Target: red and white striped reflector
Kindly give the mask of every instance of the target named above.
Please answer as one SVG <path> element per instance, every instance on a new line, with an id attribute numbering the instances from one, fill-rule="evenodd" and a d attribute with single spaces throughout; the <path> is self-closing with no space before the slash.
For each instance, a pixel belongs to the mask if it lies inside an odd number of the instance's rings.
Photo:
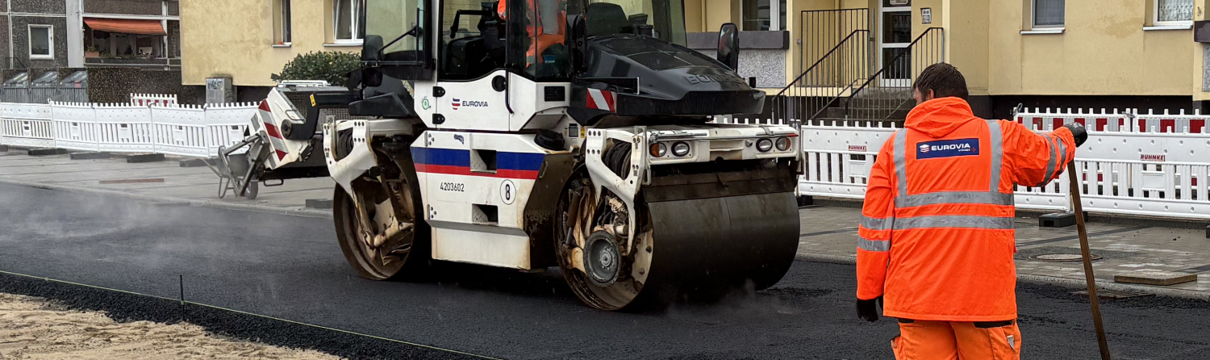
<path id="1" fill-rule="evenodd" d="M 595 89 L 588 89 L 587 100 L 587 108 L 612 112 L 616 112 L 617 109 L 616 104 L 616 94 L 610 91 Z"/>

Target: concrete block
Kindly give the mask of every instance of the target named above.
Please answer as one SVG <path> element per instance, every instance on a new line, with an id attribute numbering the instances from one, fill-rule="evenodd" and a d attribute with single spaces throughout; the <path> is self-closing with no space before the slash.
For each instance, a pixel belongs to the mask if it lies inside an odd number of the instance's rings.
<path id="1" fill-rule="evenodd" d="M 9 146 L 7 145 L 0 145 L 0 152 L 5 152 L 9 151 Z"/>
<path id="2" fill-rule="evenodd" d="M 1077 220 L 1074 213 L 1069 213 L 1066 212 L 1062 213 L 1050 213 L 1039 216 L 1039 227 L 1053 227 L 1055 228 L 1072 226 L 1077 224 Z M 1086 223 L 1088 220 L 1088 213 L 1084 211 L 1083 215 Z"/>
<path id="3" fill-rule="evenodd" d="M 1120 283 L 1128 283 L 1154 285 L 1165 286 L 1189 282 L 1197 281 L 1197 274 L 1166 272 L 1156 272 L 1149 271 L 1145 272 L 1139 272 L 1128 275 L 1115 275 L 1114 281 Z"/>
<path id="4" fill-rule="evenodd" d="M 69 152 L 64 149 L 57 149 L 51 148 L 49 149 L 45 148 L 40 149 L 32 149 L 28 150 L 28 156 L 46 156 L 67 154 Z"/>
<path id="5" fill-rule="evenodd" d="M 108 153 L 98 152 L 85 152 L 81 153 L 70 153 L 70 160 L 88 160 L 103 159 L 107 159 L 112 157 L 112 155 Z"/>
<path id="6" fill-rule="evenodd" d="M 142 163 L 163 161 L 165 158 L 163 154 L 138 154 L 134 155 L 130 155 L 126 156 L 127 163 Z"/>
<path id="7" fill-rule="evenodd" d="M 183 168 L 199 167 L 203 167 L 207 166 L 206 159 L 187 159 L 179 161 L 179 166 Z"/>
<path id="8" fill-rule="evenodd" d="M 314 209 L 331 209 L 333 205 L 333 201 L 329 199 L 306 199 L 306 207 Z"/>

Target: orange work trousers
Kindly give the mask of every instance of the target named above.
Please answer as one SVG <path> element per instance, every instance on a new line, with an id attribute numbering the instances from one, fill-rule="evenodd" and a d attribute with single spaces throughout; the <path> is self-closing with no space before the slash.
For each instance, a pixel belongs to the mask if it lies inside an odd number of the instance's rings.
<path id="1" fill-rule="evenodd" d="M 902 319 L 899 322 L 901 334 L 892 340 L 892 349 L 897 360 L 1002 360 L 1006 359 L 1019 360 L 1022 340 L 1016 321 L 990 322 L 967 322 L 917 321 Z"/>

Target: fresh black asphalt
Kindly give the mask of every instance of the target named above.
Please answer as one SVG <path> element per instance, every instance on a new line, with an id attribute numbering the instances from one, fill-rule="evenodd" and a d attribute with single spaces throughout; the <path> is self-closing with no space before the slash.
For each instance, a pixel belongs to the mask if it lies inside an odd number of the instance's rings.
<path id="1" fill-rule="evenodd" d="M 886 319 L 872 324 L 859 321 L 853 313 L 854 269 L 849 265 L 797 262 L 780 284 L 765 292 L 736 294 L 718 304 L 681 304 L 659 313 L 605 313 L 581 305 L 555 271 L 534 274 L 464 265 L 442 266 L 437 276 L 420 282 L 374 282 L 357 278 L 338 248 L 330 220 L 208 208 L 154 204 L 119 198 L 0 185 L 0 270 L 178 299 L 182 275 L 188 301 L 486 356 L 513 359 L 891 359 L 889 341 L 897 332 L 895 323 Z M 1210 359 L 1210 303 L 1152 297 L 1102 302 L 1115 359 Z M 1025 359 L 1089 359 L 1098 357 L 1088 302 L 1062 288 L 1022 284 L 1018 290 Z M 458 356 L 333 332 L 327 337 L 319 330 L 188 306 L 188 319 L 216 331 L 288 346 L 311 347 L 348 357 L 421 358 Z M 83 308 L 112 310 L 121 317 L 173 321 L 172 302 L 63 286 L 0 275 L 0 291 L 32 294 L 61 300 Z"/>

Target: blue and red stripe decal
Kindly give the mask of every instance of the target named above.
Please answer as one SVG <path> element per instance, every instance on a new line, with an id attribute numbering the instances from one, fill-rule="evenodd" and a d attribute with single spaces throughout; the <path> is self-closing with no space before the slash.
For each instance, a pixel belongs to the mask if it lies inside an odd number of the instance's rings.
<path id="1" fill-rule="evenodd" d="M 537 153 L 496 152 L 497 169 L 494 173 L 486 172 L 471 171 L 470 164 L 470 150 L 428 148 L 412 147 L 412 156 L 417 172 L 426 173 L 490 177 L 516 179 L 536 179 L 544 161 L 544 154 Z"/>

